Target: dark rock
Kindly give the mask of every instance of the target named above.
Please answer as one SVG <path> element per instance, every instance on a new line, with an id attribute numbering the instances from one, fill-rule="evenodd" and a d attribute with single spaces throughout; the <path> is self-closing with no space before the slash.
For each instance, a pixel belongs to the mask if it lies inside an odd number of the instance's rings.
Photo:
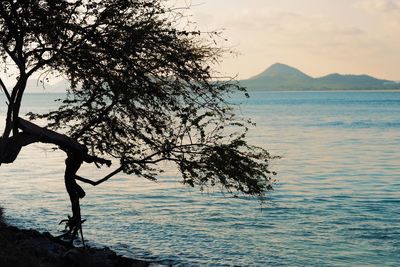
<path id="1" fill-rule="evenodd" d="M 90 247 L 80 248 L 75 248 L 65 244 L 47 232 L 42 234 L 35 230 L 21 230 L 15 227 L 6 225 L 0 223 L 0 266 L 16 266 L 65 267 L 69 266 L 74 267 L 145 267 L 150 266 L 150 262 L 118 256 L 115 252 L 108 248 L 99 249 Z"/>

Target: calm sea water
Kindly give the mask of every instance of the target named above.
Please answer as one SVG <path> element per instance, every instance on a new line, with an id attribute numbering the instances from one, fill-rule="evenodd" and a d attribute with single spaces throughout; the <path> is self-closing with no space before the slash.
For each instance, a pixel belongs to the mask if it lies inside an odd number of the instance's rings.
<path id="1" fill-rule="evenodd" d="M 245 100 L 238 112 L 243 116 L 252 118 L 258 124 L 250 133 L 251 142 L 268 147 L 272 153 L 284 157 L 272 163 L 272 168 L 278 171 L 279 183 L 263 205 L 251 198 L 236 199 L 216 192 L 201 193 L 181 185 L 177 177 L 178 171 L 165 164 L 167 171 L 157 184 L 132 176 L 121 175 L 98 187 L 84 186 L 88 195 L 82 201 L 83 217 L 88 220 L 84 225 L 84 232 L 90 245 L 109 246 L 124 255 L 180 266 L 359 266 L 398 266 L 400 262 L 400 92 L 255 92 L 249 100 Z M 58 234 L 62 227 L 56 224 L 70 213 L 68 198 L 63 185 L 64 154 L 46 145 L 36 144 L 25 149 L 14 164 L 0 166 L 0 202 L 5 208 L 10 222 L 20 227 L 33 228 Z M 26 95 L 24 110 L 44 111 L 58 105 L 48 101 L 59 95 Z M 94 179 L 103 177 L 110 170 L 100 170 L 86 165 L 80 173 L 84 176 Z M 3 104 L 0 108 L 1 121 L 3 125 L 5 108 Z"/>

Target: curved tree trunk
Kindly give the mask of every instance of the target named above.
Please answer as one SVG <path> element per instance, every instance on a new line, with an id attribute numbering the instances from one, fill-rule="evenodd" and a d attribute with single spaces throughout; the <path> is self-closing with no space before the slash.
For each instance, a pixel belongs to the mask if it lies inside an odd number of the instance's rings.
<path id="1" fill-rule="evenodd" d="M 65 162 L 66 168 L 64 178 L 66 188 L 71 202 L 72 216 L 65 220 L 67 228 L 69 228 L 66 235 L 72 234 L 71 242 L 81 228 L 82 220 L 79 200 L 85 196 L 84 190 L 77 184 L 76 180 L 80 180 L 84 182 L 96 185 L 112 177 L 109 175 L 97 182 L 93 182 L 90 180 L 77 176 L 77 172 L 84 161 L 110 165 L 110 161 L 93 156 L 88 155 L 88 151 L 87 148 L 71 138 L 67 136 L 38 126 L 30 122 L 20 118 L 16 120 L 18 128 L 23 132 L 19 132 L 10 137 L 1 139 L 4 146 L 4 148 L 0 156 L 0 163 L 12 163 L 17 157 L 22 148 L 23 147 L 36 142 L 49 143 L 56 145 L 67 154 L 67 158 Z M 84 245 L 83 236 L 82 238 L 83 243 Z M 111 174 L 117 173 L 116 171 Z M 119 173 L 120 169 L 117 170 Z"/>
<path id="2" fill-rule="evenodd" d="M 81 215 L 79 199 L 84 198 L 85 194 L 84 190 L 76 183 L 76 173 L 80 167 L 83 162 L 82 156 L 78 153 L 71 152 L 67 152 L 68 157 L 65 162 L 66 166 L 65 175 L 64 177 L 66 189 L 69 195 L 71 203 L 72 212 L 72 216 L 67 223 L 67 225 L 70 229 L 69 230 L 72 234 L 73 238 L 76 235 L 78 230 L 81 230 L 81 225 L 83 222 L 81 218 Z"/>

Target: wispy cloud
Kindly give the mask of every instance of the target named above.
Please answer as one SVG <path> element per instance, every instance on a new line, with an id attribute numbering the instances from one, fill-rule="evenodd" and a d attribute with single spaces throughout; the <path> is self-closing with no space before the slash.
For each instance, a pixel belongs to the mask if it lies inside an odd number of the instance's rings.
<path id="1" fill-rule="evenodd" d="M 366 11 L 371 12 L 399 12 L 400 10 L 400 1 L 398 0 L 361 0 L 356 3 L 356 7 L 357 7 Z"/>
<path id="2" fill-rule="evenodd" d="M 246 31 L 263 32 L 266 34 L 276 33 L 292 35 L 293 34 L 300 34 L 305 35 L 309 34 L 314 35 L 318 34 L 351 36 L 352 35 L 360 35 L 364 33 L 362 29 L 350 23 L 338 23 L 326 16 L 305 14 L 298 12 L 292 12 L 264 9 L 245 9 L 233 15 L 219 19 L 224 19 L 223 23 L 226 27 L 240 31 Z"/>
<path id="3" fill-rule="evenodd" d="M 261 30 L 268 31 L 268 30 L 279 31 L 283 30 L 294 21 L 302 20 L 302 15 L 298 13 L 290 12 L 280 12 L 272 11 L 268 9 L 246 9 L 239 12 L 232 16 L 226 18 L 226 25 L 238 29 L 257 31 Z"/>
<path id="4" fill-rule="evenodd" d="M 201 26 L 211 30 L 225 28 L 225 34 L 229 41 L 228 45 L 240 52 L 240 56 L 228 60 L 223 67 L 236 74 L 240 69 L 240 75 L 247 77 L 275 62 L 281 62 L 294 65 L 303 69 L 316 76 L 339 70 L 348 73 L 367 73 L 384 78 L 399 79 L 398 61 L 400 63 L 400 55 L 397 51 L 400 43 L 400 0 L 299 0 L 253 0 L 243 1 L 221 0 L 205 0 L 207 4 L 198 7 L 194 18 L 201 22 Z"/>

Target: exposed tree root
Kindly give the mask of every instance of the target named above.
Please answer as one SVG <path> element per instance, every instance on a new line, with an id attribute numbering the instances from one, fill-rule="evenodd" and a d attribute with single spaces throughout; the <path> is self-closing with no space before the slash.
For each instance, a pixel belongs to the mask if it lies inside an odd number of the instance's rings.
<path id="1" fill-rule="evenodd" d="M 80 233 L 81 241 L 84 247 L 85 247 L 85 241 L 84 241 L 82 225 L 86 220 L 82 220 L 78 221 L 78 220 L 72 217 L 68 216 L 68 219 L 61 220 L 59 224 L 61 224 L 65 223 L 65 233 L 56 237 L 62 240 L 67 239 L 67 241 L 66 241 L 68 245 L 73 246 L 73 242 L 74 240 L 77 236 L 78 230 Z"/>

